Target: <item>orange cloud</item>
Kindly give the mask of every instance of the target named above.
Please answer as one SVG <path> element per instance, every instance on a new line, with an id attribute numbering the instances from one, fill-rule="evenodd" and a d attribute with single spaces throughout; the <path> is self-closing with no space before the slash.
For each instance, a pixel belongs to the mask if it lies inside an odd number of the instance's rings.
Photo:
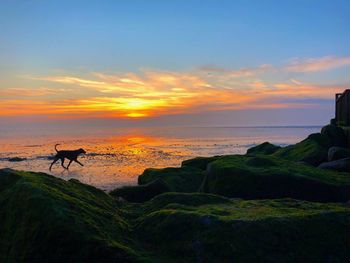
<path id="1" fill-rule="evenodd" d="M 324 86 L 305 83 L 295 79 L 291 79 L 287 82 L 275 83 L 270 83 L 251 76 L 238 80 L 235 75 L 230 72 L 217 70 L 215 75 L 203 74 L 197 71 L 187 72 L 176 72 L 149 70 L 143 70 L 138 74 L 133 73 L 109 75 L 101 73 L 93 73 L 89 77 L 73 76 L 59 76 L 29 77 L 30 81 L 42 85 L 44 81 L 49 88 L 25 89 L 0 89 L 0 116 L 35 115 L 43 115 L 51 117 L 76 117 L 96 117 L 143 118 L 153 116 L 184 113 L 192 113 L 215 110 L 246 109 L 257 109 L 301 107 L 309 107 L 313 105 L 298 103 L 279 103 L 278 98 L 332 98 L 333 94 L 343 90 L 345 86 Z M 256 70 L 266 70 L 271 66 L 261 66 Z"/>
<path id="2" fill-rule="evenodd" d="M 287 71 L 294 72 L 314 72 L 328 70 L 350 65 L 350 56 L 344 57 L 325 56 L 327 57 L 315 58 L 309 58 L 303 59 L 297 58 L 291 61 L 285 68 Z"/>

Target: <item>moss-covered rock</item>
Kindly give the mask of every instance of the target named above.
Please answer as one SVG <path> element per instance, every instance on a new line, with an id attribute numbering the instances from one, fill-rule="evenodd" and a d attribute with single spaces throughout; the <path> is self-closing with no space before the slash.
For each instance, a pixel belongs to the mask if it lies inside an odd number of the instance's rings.
<path id="1" fill-rule="evenodd" d="M 308 163 L 314 166 L 317 166 L 322 163 L 327 161 L 328 157 L 328 151 L 330 147 L 335 146 L 339 146 L 343 147 L 347 145 L 347 141 L 345 133 L 343 129 L 334 125 L 326 125 L 321 129 L 321 133 L 310 134 L 307 138 L 297 144 L 288 146 L 280 149 L 275 152 L 274 155 L 275 156 L 283 158 L 290 160 L 298 161 Z"/>
<path id="2" fill-rule="evenodd" d="M 280 200 L 260 200 L 250 201 L 234 200 L 210 194 L 192 193 L 168 193 L 159 195 L 143 204 L 120 202 L 102 191 L 74 180 L 65 181 L 43 173 L 21 172 L 3 168 L 0 172 L 0 262 L 194 262 L 349 262 L 350 256 L 348 245 L 350 241 L 350 207 L 344 204 L 322 204 L 288 199 Z M 262 167 L 260 159 L 249 159 Z M 274 166 L 272 158 L 268 166 Z M 339 183 L 345 179 L 338 178 Z"/>
<path id="3" fill-rule="evenodd" d="M 136 231 L 139 239 L 160 253 L 177 262 L 330 262 L 346 262 L 350 260 L 350 251 L 348 247 L 350 240 L 350 223 L 349 219 L 350 211 L 349 206 L 338 204 L 321 204 L 287 199 L 283 200 L 269 200 L 251 201 L 231 200 L 210 195 L 169 193 L 161 195 L 142 205 L 137 207 L 138 210 L 142 209 L 142 215 L 136 219 Z"/>
<path id="4" fill-rule="evenodd" d="M 178 168 L 173 168 L 173 167 L 161 169 L 150 168 L 145 170 L 142 175 L 138 176 L 138 184 L 143 185 L 147 184 L 157 179 L 162 179 L 169 189 L 169 191 L 178 192 L 197 192 L 204 178 L 204 174 L 202 170 L 194 167 L 188 166 Z"/>
<path id="5" fill-rule="evenodd" d="M 328 161 L 333 161 L 341 159 L 348 158 L 350 157 L 350 149 L 341 147 L 330 147 L 328 151 Z"/>
<path id="6" fill-rule="evenodd" d="M 247 150 L 247 154 L 253 155 L 254 154 L 265 154 L 267 155 L 275 153 L 277 150 L 281 149 L 281 147 L 270 143 L 269 142 L 265 142 L 263 143 L 258 145 Z"/>
<path id="7" fill-rule="evenodd" d="M 318 168 L 325 169 L 335 170 L 341 172 L 350 172 L 350 157 L 346 158 L 333 161 L 321 163 L 318 167 Z"/>
<path id="8" fill-rule="evenodd" d="M 161 169 L 150 168 L 145 170 L 138 178 L 138 185 L 134 186 L 125 186 L 114 190 L 109 193 L 113 196 L 121 197 L 130 202 L 144 202 L 149 200 L 155 196 L 167 192 L 198 192 L 204 178 L 204 171 L 200 169 L 190 166 L 184 166 L 179 168 L 172 168 L 172 167 Z"/>
<path id="9" fill-rule="evenodd" d="M 126 186 L 119 188 L 116 189 L 110 192 L 110 195 L 117 197 L 121 197 L 126 200 L 130 202 L 144 202 L 149 200 L 156 196 L 166 192 L 169 192 L 170 190 L 168 186 L 162 179 L 159 178 L 147 184 L 134 186 Z"/>
<path id="10" fill-rule="evenodd" d="M 225 156 L 209 164 L 206 176 L 202 185 L 201 191 L 220 195 L 228 197 L 251 199 L 280 198 L 287 197 L 306 200 L 323 202 L 334 201 L 345 201 L 350 200 L 350 175 L 347 173 L 342 173 L 319 169 L 299 163 L 278 158 L 271 156 L 255 156 L 234 155 L 230 156 Z"/>
<path id="11" fill-rule="evenodd" d="M 284 158 L 290 160 L 304 162 L 308 163 L 312 165 L 316 166 L 323 162 L 327 160 L 328 156 L 328 150 L 332 145 L 330 138 L 326 135 L 318 133 L 310 135 L 305 139 L 297 144 L 288 146 L 280 149 L 276 151 L 273 155 L 277 157 Z"/>
<path id="12" fill-rule="evenodd" d="M 198 157 L 191 159 L 183 161 L 181 166 L 183 167 L 188 166 L 197 168 L 202 170 L 206 170 L 207 166 L 210 162 L 214 161 L 221 157 L 222 156 L 214 156 L 212 157 Z"/>
<path id="13" fill-rule="evenodd" d="M 321 129 L 321 134 L 325 135 L 330 139 L 331 143 L 333 146 L 346 147 L 347 145 L 347 138 L 345 132 L 342 128 L 335 125 L 330 124 L 325 126 Z"/>
<path id="14" fill-rule="evenodd" d="M 0 262 L 141 262 L 142 258 L 131 247 L 127 238 L 129 232 L 127 223 L 118 216 L 117 209 L 114 199 L 102 191 L 74 180 L 68 182 L 43 173 L 20 172 L 8 169 L 0 169 L 0 220 L 1 224 L 0 231 Z"/>

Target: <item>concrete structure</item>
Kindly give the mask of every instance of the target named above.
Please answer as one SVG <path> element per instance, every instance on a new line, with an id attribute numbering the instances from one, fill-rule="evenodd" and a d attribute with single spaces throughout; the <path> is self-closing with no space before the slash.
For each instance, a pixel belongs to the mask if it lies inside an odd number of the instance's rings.
<path id="1" fill-rule="evenodd" d="M 343 93 L 337 93 L 335 96 L 336 109 L 335 118 L 335 124 L 339 126 L 350 126 L 350 89 L 346 89 Z"/>

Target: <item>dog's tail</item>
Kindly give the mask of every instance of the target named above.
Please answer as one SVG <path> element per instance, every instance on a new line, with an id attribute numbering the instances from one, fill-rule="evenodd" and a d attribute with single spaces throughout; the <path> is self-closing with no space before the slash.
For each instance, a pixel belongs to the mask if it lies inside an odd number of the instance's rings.
<path id="1" fill-rule="evenodd" d="M 61 144 L 56 144 L 55 147 L 56 152 L 58 152 L 57 147 L 57 146 Z"/>

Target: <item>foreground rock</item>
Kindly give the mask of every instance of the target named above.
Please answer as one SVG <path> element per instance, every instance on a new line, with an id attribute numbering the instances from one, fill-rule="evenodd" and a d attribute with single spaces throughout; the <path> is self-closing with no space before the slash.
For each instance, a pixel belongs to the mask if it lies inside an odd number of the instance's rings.
<path id="1" fill-rule="evenodd" d="M 143 215 L 134 221 L 137 222 L 136 231 L 140 240 L 152 247 L 156 247 L 158 252 L 171 258 L 176 262 L 330 262 L 347 262 L 350 258 L 350 250 L 348 250 L 350 225 L 349 216 L 350 211 L 348 207 L 343 205 L 313 203 L 288 199 L 284 200 L 271 200 L 251 201 L 231 200 L 216 196 L 199 194 L 179 194 L 171 193 L 161 195 L 142 205 L 133 208 L 143 210 Z"/>
<path id="2" fill-rule="evenodd" d="M 131 243 L 127 240 L 128 232 L 128 226 L 118 215 L 116 205 L 112 197 L 93 187 L 82 184 L 75 180 L 65 181 L 43 173 L 20 172 L 8 169 L 0 169 L 0 220 L 1 224 L 0 231 L 0 262 L 141 262 L 140 257 L 131 247 Z"/>
<path id="3" fill-rule="evenodd" d="M 345 148 L 341 147 L 330 147 L 328 151 L 328 160 L 329 162 L 338 160 L 350 157 L 350 149 Z"/>
<path id="4" fill-rule="evenodd" d="M 261 156 L 234 155 L 230 156 L 224 156 L 209 164 L 207 169 L 207 173 L 201 188 L 201 192 L 211 193 L 229 197 L 249 199 L 263 199 L 282 198 L 286 197 L 312 201 L 327 202 L 337 202 L 350 200 L 350 174 L 319 169 L 314 167 L 270 156 Z"/>
<path id="5" fill-rule="evenodd" d="M 329 162 L 326 162 L 319 165 L 318 167 L 322 169 L 326 169 L 335 170 L 341 172 L 350 172 L 350 158 L 346 158 L 342 159 Z"/>
<path id="6" fill-rule="evenodd" d="M 160 194 L 171 191 L 167 184 L 166 184 L 162 179 L 158 178 L 148 183 L 143 185 L 131 186 L 126 186 L 119 188 L 116 189 L 110 192 L 110 196 L 111 195 L 115 197 L 120 197 L 127 201 L 132 202 L 136 202 L 138 203 L 147 201 Z"/>
<path id="7" fill-rule="evenodd" d="M 317 133 L 309 135 L 306 139 L 294 145 L 291 145 L 280 149 L 273 154 L 274 156 L 290 160 L 304 162 L 312 165 L 317 166 L 322 163 L 327 161 L 328 157 L 328 152 L 329 148 L 333 146 L 344 147 L 347 145 L 346 137 L 343 129 L 334 125 L 328 125 L 322 128 L 321 133 Z"/>
<path id="8" fill-rule="evenodd" d="M 145 170 L 138 178 L 138 186 L 127 186 L 113 190 L 111 194 L 117 197 L 121 197 L 126 200 L 132 202 L 144 202 L 149 200 L 155 196 L 167 192 L 184 192 L 188 193 L 193 192 L 198 192 L 204 178 L 204 171 L 195 167 L 197 166 L 185 166 L 178 168 L 168 168 L 160 169 L 150 168 Z"/>
<path id="9" fill-rule="evenodd" d="M 269 155 L 274 153 L 282 147 L 278 146 L 277 146 L 268 142 L 265 142 L 261 144 L 251 148 L 247 150 L 247 154 L 254 154 L 254 155 L 258 154 L 262 154 Z"/>
<path id="10" fill-rule="evenodd" d="M 160 195 L 149 201 L 142 204 L 130 203 L 119 203 L 107 194 L 93 187 L 82 184 L 75 180 L 66 181 L 41 173 L 20 172 L 3 168 L 0 172 L 0 243 L 0 262 L 204 262 L 330 262 L 349 262 L 350 256 L 348 245 L 350 241 L 350 208 L 344 204 L 322 204 L 288 199 L 282 200 L 258 200 L 252 201 L 232 200 L 219 196 L 196 193 L 169 193 Z"/>

